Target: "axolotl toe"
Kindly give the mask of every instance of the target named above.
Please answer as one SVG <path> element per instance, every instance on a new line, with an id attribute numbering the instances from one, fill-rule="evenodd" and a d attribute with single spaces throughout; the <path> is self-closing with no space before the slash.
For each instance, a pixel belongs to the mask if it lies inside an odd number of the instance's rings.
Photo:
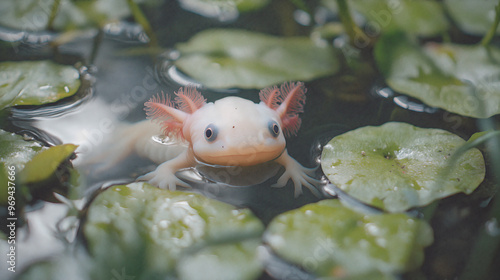
<path id="1" fill-rule="evenodd" d="M 302 185 L 317 193 L 315 186 L 317 180 L 313 178 L 314 169 L 305 168 L 287 153 L 285 137 L 296 134 L 301 124 L 299 113 L 303 112 L 306 90 L 302 82 L 282 84 L 280 88 L 275 86 L 261 90 L 259 95 L 261 102 L 257 104 L 249 100 L 238 97 L 225 97 L 214 102 L 207 103 L 205 98 L 193 87 L 180 88 L 176 93 L 173 101 L 169 95 L 157 95 L 144 104 L 147 115 L 155 124 L 160 126 L 163 134 L 181 140 L 186 144 L 186 148 L 175 157 L 162 163 L 153 171 L 139 178 L 159 187 L 173 190 L 178 186 L 188 186 L 185 182 L 177 178 L 175 173 L 181 169 L 195 166 L 198 161 L 211 165 L 226 166 L 249 166 L 271 161 L 284 165 L 285 171 L 274 186 L 279 187 L 285 186 L 290 179 L 294 182 L 296 196 L 302 193 Z M 150 147 L 145 144 L 135 145 L 136 149 L 143 149 L 138 153 L 152 159 L 158 157 L 159 151 Z"/>

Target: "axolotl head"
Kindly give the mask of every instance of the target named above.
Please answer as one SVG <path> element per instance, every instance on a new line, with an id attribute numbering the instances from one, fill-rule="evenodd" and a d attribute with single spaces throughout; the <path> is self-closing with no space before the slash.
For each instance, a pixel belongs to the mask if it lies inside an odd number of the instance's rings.
<path id="1" fill-rule="evenodd" d="M 261 90 L 260 95 L 261 102 L 257 104 L 249 100 L 238 97 L 226 97 L 211 103 L 206 103 L 202 95 L 193 87 L 181 88 L 176 94 L 174 101 L 164 96 L 156 96 L 146 103 L 146 110 L 149 117 L 160 121 L 165 134 L 175 134 L 190 143 L 190 147 L 198 160 L 211 165 L 236 166 L 247 166 L 267 162 L 277 158 L 282 154 L 286 147 L 285 137 L 296 133 L 300 126 L 299 113 L 303 112 L 306 90 L 303 83 L 285 83 L 280 88 L 272 87 Z"/>

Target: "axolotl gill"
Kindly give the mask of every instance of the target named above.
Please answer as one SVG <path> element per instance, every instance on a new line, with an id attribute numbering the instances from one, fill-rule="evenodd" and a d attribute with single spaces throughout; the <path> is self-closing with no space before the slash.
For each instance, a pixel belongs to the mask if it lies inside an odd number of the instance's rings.
<path id="1" fill-rule="evenodd" d="M 177 177 L 176 172 L 202 163 L 213 166 L 251 166 L 271 161 L 278 163 L 286 169 L 273 187 L 284 187 L 291 179 L 294 185 L 295 197 L 302 193 L 302 185 L 308 188 L 314 193 L 318 192 L 315 186 L 319 181 L 314 178 L 315 168 L 305 168 L 287 153 L 285 137 L 296 135 L 301 123 L 299 115 L 304 109 L 306 88 L 302 82 L 291 83 L 269 87 L 260 91 L 259 95 L 261 102 L 256 103 L 243 98 L 231 96 L 208 103 L 194 86 L 181 87 L 172 99 L 169 95 L 158 94 L 145 103 L 146 114 L 151 121 L 140 122 L 121 134 L 129 138 L 129 146 L 134 146 L 137 153 L 160 164 L 155 170 L 138 178 L 138 180 L 146 181 L 161 188 L 175 190 L 177 186 L 190 187 L 187 183 Z M 150 138 L 156 133 L 184 143 L 183 149 L 173 154 L 169 146 L 159 145 Z"/>

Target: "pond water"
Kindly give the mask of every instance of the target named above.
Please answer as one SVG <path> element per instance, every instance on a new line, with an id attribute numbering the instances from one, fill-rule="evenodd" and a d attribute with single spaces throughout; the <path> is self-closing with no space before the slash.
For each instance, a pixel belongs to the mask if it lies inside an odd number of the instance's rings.
<path id="1" fill-rule="evenodd" d="M 93 151 L 104 151 L 115 143 L 108 142 L 123 123 L 135 123 L 145 119 L 144 102 L 160 91 L 171 94 L 182 86 L 195 82 L 171 63 L 179 54 L 174 48 L 175 44 L 186 41 L 202 30 L 213 28 L 238 28 L 276 35 L 308 35 L 310 27 L 299 24 L 308 16 L 295 12 L 295 19 L 284 18 L 296 8 L 286 1 L 279 1 L 261 10 L 242 14 L 236 18 L 230 13 L 218 18 L 210 18 L 187 11 L 176 1 L 168 1 L 160 8 L 144 9 L 163 50 L 154 54 L 147 53 L 146 43 L 141 42 L 141 29 L 131 22 L 108 29 L 96 43 L 94 33 L 73 40 L 54 49 L 46 43 L 32 44 L 2 43 L 0 51 L 0 61 L 50 59 L 79 68 L 82 84 L 77 95 L 47 106 L 21 106 L 2 111 L 2 129 L 28 135 L 48 145 L 68 143 L 79 145 L 73 164 L 79 173 L 78 186 L 70 188 L 70 197 L 77 206 L 83 208 L 104 189 L 112 185 L 132 182 L 139 176 L 155 169 L 155 163 L 131 154 L 116 165 L 104 170 L 97 169 L 100 162 L 94 165 L 86 163 Z M 334 137 L 363 126 L 383 124 L 390 121 L 405 122 L 419 127 L 444 129 L 466 139 L 482 129 L 476 119 L 465 117 L 425 105 L 420 101 L 393 91 L 385 84 L 383 76 L 377 69 L 369 49 L 363 49 L 345 58 L 347 39 L 341 36 L 327 42 L 337 47 L 342 66 L 336 75 L 319 78 L 306 82 L 307 98 L 298 135 L 287 139 L 287 148 L 291 156 L 305 166 L 313 167 L 319 164 L 323 146 Z M 420 276 L 427 279 L 453 279 L 458 276 L 468 260 L 475 236 L 487 221 L 491 198 L 496 187 L 489 156 L 483 152 L 487 160 L 486 179 L 472 195 L 459 194 L 441 200 L 430 221 L 434 234 L 434 243 L 425 250 L 425 259 L 421 268 L 415 272 L 401 275 L 404 280 Z M 319 167 L 316 177 L 324 179 L 319 188 L 325 188 L 319 198 L 304 187 L 304 195 L 294 197 L 292 183 L 283 188 L 268 187 L 280 177 L 276 173 L 280 166 L 262 165 L 233 172 L 225 170 L 225 174 L 239 174 L 231 178 L 231 184 L 218 184 L 212 175 L 213 183 L 208 183 L 200 177 L 200 173 L 209 178 L 214 171 L 205 166 L 183 172 L 180 176 L 191 183 L 195 192 L 240 207 L 248 207 L 266 225 L 279 214 L 324 199 L 336 197 Z M 65 217 L 69 207 L 64 203 L 40 202 L 25 207 L 26 223 L 18 229 L 18 266 L 19 272 L 40 261 L 46 261 L 78 244 L 86 244 L 78 228 L 84 220 L 85 215 Z M 300 270 L 274 255 L 273 265 L 257 279 L 286 279 L 286 271 L 295 269 L 297 279 L 315 279 L 312 275 Z M 200 90 L 210 103 L 226 96 L 239 96 L 259 102 L 258 89 L 213 89 L 202 86 Z M 425 207 L 408 212 L 413 217 L 428 218 Z M 2 266 L 1 279 L 13 278 Z M 335 19 L 334 15 L 318 10 L 318 17 L 326 13 L 328 19 Z M 347 197 L 347 202 L 362 207 L 362 203 Z M 490 275 L 490 280 L 500 273 L 497 267 Z M 499 118 L 491 118 L 498 128 Z M 499 261 L 498 250 L 493 261 Z M 95 58 L 92 51 L 96 44 Z"/>

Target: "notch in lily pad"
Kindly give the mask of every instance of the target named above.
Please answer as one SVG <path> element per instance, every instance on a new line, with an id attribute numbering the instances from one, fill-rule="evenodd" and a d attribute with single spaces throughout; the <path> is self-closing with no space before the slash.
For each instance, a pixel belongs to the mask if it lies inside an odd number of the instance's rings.
<path id="1" fill-rule="evenodd" d="M 73 95 L 77 92 L 80 87 L 80 75 L 78 70 L 72 66 L 58 64 L 49 60 L 43 60 L 39 61 L 22 61 L 0 62 L 0 109 L 12 106 L 25 105 L 41 105 L 54 102 Z"/>
<path id="2" fill-rule="evenodd" d="M 332 183 L 349 195 L 367 204 L 392 212 L 404 211 L 414 207 L 424 206 L 435 200 L 459 193 L 469 194 L 475 190 L 483 180 L 485 176 L 485 164 L 481 152 L 475 148 L 468 150 L 454 162 L 449 161 L 453 154 L 466 142 L 458 136 L 444 130 L 419 128 L 405 123 L 390 122 L 378 127 L 369 126 L 360 128 L 335 137 L 323 148 L 321 165 L 324 173 Z M 450 170 L 446 168 L 453 163 Z"/>

